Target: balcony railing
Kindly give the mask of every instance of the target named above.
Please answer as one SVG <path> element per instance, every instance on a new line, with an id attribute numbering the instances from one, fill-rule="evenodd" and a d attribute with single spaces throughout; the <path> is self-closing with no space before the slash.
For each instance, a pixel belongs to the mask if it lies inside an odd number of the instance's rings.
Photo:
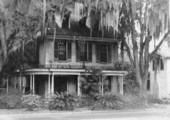
<path id="1" fill-rule="evenodd" d="M 122 67 L 120 64 L 118 64 L 111 66 L 100 66 L 102 65 L 98 66 L 92 65 L 78 64 L 49 64 L 45 65 L 35 65 L 28 68 L 40 68 L 55 69 L 91 69 L 93 68 L 105 70 L 114 70 L 118 71 L 127 70 L 129 69 L 129 66 L 124 66 L 123 70 Z"/>

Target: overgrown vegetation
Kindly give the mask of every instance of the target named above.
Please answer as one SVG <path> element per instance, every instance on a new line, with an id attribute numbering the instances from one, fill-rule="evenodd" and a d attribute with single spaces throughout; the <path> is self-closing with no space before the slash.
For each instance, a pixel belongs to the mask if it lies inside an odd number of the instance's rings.
<path id="1" fill-rule="evenodd" d="M 8 95 L 7 93 L 6 95 L 6 91 L 3 91 L 0 95 L 0 109 L 16 109 L 21 108 L 21 98 L 22 94 L 19 90 L 15 89 L 9 89 Z"/>
<path id="2" fill-rule="evenodd" d="M 21 99 L 22 101 L 22 107 L 25 108 L 27 108 L 25 109 L 29 111 L 38 110 L 36 109 L 40 108 L 40 102 L 41 104 L 40 99 L 41 97 L 37 95 L 33 95 L 29 94 L 30 95 L 23 95 Z"/>
<path id="3" fill-rule="evenodd" d="M 136 82 L 136 77 L 134 72 L 130 72 L 125 76 L 124 83 L 124 94 L 129 94 L 138 95 L 139 93 L 139 85 L 137 81 Z"/>
<path id="4" fill-rule="evenodd" d="M 92 97 L 92 98 L 95 97 L 96 94 L 102 93 L 101 88 L 102 83 L 103 85 L 102 78 L 103 80 L 102 76 L 103 77 L 101 70 L 102 69 L 97 69 L 93 68 L 91 69 L 86 69 L 87 73 L 90 73 L 87 75 L 83 75 L 82 78 L 84 79 L 81 79 L 82 86 L 81 90 L 82 88 L 82 92 L 84 95 Z"/>
<path id="5" fill-rule="evenodd" d="M 49 109 L 52 110 L 74 110 L 75 108 L 78 104 L 78 99 L 77 95 L 65 92 L 58 93 L 56 92 L 49 104 Z"/>
<path id="6" fill-rule="evenodd" d="M 102 94 L 104 95 L 98 94 L 100 95 L 96 95 L 93 107 L 92 106 L 92 110 L 98 110 L 103 109 L 101 110 L 113 109 L 117 109 L 115 110 L 119 109 L 123 109 L 124 105 L 124 103 L 123 96 L 116 94 L 118 95 L 114 94 Z"/>

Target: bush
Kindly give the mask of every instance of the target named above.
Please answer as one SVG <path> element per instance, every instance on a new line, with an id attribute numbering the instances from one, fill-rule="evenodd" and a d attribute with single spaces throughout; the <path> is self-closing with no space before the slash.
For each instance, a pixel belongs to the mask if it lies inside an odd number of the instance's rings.
<path id="1" fill-rule="evenodd" d="M 141 98 L 140 96 L 132 94 L 126 94 L 125 96 L 124 94 L 125 108 L 130 109 L 143 108 L 147 107 L 147 103 L 145 98 Z"/>
<path id="2" fill-rule="evenodd" d="M 139 85 L 136 79 L 135 74 L 134 72 L 130 72 L 125 76 L 124 85 L 124 90 L 125 94 L 131 94 L 138 95 L 139 93 Z"/>
<path id="3" fill-rule="evenodd" d="M 3 109 L 9 109 L 20 108 L 21 106 L 21 97 L 22 93 L 17 89 L 11 89 L 10 87 L 8 94 L 6 92 L 2 92 L 0 96 L 0 108 Z"/>
<path id="4" fill-rule="evenodd" d="M 3 109 L 7 109 L 5 108 L 9 109 L 20 108 L 21 104 L 20 106 L 21 101 L 21 97 L 20 96 L 12 95 L 4 95 L 0 97 L 0 108 Z"/>
<path id="5" fill-rule="evenodd" d="M 112 109 L 117 109 L 115 110 L 119 109 L 122 109 L 124 106 L 124 102 L 122 96 L 113 94 L 108 94 L 100 95 L 101 94 L 97 95 L 93 106 L 92 109 L 93 110 L 98 110 L 103 109 L 101 110 Z"/>
<path id="6" fill-rule="evenodd" d="M 89 96 L 81 96 L 79 99 L 79 107 L 85 107 L 92 106 L 94 103 L 94 98 Z"/>
<path id="7" fill-rule="evenodd" d="M 51 100 L 49 104 L 49 109 L 52 110 L 74 110 L 78 103 L 78 97 L 76 95 L 65 92 L 61 92 L 59 95 L 59 93 L 55 93 L 55 95 L 53 99 L 52 98 L 52 102 Z"/>
<path id="8" fill-rule="evenodd" d="M 88 75 L 82 75 L 81 84 L 83 85 L 81 86 L 82 92 L 83 94 L 90 97 L 94 97 L 95 94 L 99 94 L 101 91 L 100 87 L 102 83 L 101 79 L 103 76 L 102 72 L 101 72 L 102 70 L 101 69 L 91 68 L 90 69 L 86 69 L 86 73 L 87 72 L 90 74 Z"/>
<path id="9" fill-rule="evenodd" d="M 32 94 L 28 95 L 23 95 L 22 98 L 22 102 L 23 108 L 26 108 L 26 110 L 31 111 L 38 109 L 40 106 L 40 96 L 36 95 L 30 95 Z"/>

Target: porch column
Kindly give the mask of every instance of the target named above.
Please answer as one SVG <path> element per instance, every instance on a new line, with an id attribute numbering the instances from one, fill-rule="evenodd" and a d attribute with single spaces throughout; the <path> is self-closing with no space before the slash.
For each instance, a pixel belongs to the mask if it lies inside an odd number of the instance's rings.
<path id="1" fill-rule="evenodd" d="M 112 76 L 111 85 L 111 92 L 113 93 L 117 93 L 118 92 L 117 88 L 118 90 L 118 86 L 116 76 Z"/>
<path id="2" fill-rule="evenodd" d="M 32 87 L 32 75 L 30 75 L 30 90 L 31 92 L 33 88 Z"/>
<path id="3" fill-rule="evenodd" d="M 33 88 L 32 86 L 33 90 L 33 96 L 35 93 L 35 75 L 31 76 L 33 77 L 32 79 L 33 85 L 32 83 Z"/>
<path id="4" fill-rule="evenodd" d="M 51 80 L 51 93 L 54 94 L 54 75 L 52 73 Z"/>
<path id="5" fill-rule="evenodd" d="M 82 95 L 81 90 L 81 77 L 82 76 L 78 75 L 77 84 L 77 88 L 78 86 L 77 91 L 78 96 L 81 96 Z"/>
<path id="6" fill-rule="evenodd" d="M 51 91 L 50 92 L 51 88 L 51 83 L 50 85 L 51 81 L 50 83 L 51 79 L 50 81 L 50 75 L 48 75 L 48 95 L 50 95 Z"/>
<path id="7" fill-rule="evenodd" d="M 123 94 L 123 76 L 119 76 L 118 78 L 119 84 L 119 88 L 120 94 L 124 95 Z"/>

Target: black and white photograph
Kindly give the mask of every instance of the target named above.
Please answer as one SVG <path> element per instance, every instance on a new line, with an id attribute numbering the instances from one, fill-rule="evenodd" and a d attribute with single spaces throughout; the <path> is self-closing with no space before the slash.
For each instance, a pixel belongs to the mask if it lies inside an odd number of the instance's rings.
<path id="1" fill-rule="evenodd" d="M 0 0 L 0 120 L 152 120 L 170 120 L 170 0 Z"/>

